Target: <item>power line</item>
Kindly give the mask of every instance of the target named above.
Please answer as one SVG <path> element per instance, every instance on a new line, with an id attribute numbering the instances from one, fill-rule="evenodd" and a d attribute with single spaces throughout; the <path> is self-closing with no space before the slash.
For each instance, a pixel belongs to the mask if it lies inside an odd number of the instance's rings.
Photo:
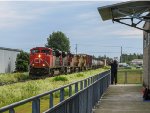
<path id="1" fill-rule="evenodd" d="M 77 53 L 77 45 L 78 47 L 77 43 L 75 49 L 76 51 L 76 55 Z"/>
<path id="2" fill-rule="evenodd" d="M 120 48 L 120 47 L 124 48 L 137 49 L 142 49 L 144 48 L 140 48 L 129 46 L 120 46 L 116 45 L 118 46 L 106 45 L 98 45 L 98 48 L 99 47 L 113 47 Z M 93 44 L 77 44 L 80 46 L 87 46 L 85 47 L 89 46 L 89 47 L 93 46 L 97 46 L 97 45 Z"/>
<path id="3" fill-rule="evenodd" d="M 120 62 L 122 62 L 122 45 L 121 48 L 121 53 Z"/>
<path id="4" fill-rule="evenodd" d="M 97 51 L 97 52 L 85 51 L 88 53 L 121 53 L 119 52 L 109 52 Z"/>

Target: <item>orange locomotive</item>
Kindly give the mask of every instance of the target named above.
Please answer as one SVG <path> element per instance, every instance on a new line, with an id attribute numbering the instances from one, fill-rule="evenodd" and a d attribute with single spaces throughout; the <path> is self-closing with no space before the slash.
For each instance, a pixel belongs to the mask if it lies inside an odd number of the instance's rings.
<path id="1" fill-rule="evenodd" d="M 69 53 L 64 52 L 45 47 L 35 47 L 30 50 L 30 63 L 29 67 L 30 67 L 29 71 L 29 75 L 32 77 L 33 76 L 41 76 L 45 75 L 49 76 L 53 76 L 55 71 L 58 70 L 60 74 L 64 73 L 67 74 L 69 72 L 71 73 L 77 71 L 77 70 L 80 71 L 92 68 L 92 56 L 84 54 L 80 54 L 76 55 Z"/>

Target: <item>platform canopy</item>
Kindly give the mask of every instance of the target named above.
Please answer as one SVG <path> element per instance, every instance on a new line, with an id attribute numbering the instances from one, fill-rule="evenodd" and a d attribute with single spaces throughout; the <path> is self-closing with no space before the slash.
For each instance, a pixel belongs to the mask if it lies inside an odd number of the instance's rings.
<path id="1" fill-rule="evenodd" d="M 107 20 L 111 20 L 110 19 L 114 22 L 114 21 L 123 24 L 143 30 L 147 32 L 150 32 L 149 30 L 143 29 L 143 28 L 138 26 L 141 22 L 145 21 L 146 22 L 150 22 L 150 16 L 148 14 L 150 11 L 150 1 L 127 1 L 129 2 L 124 2 L 111 5 L 100 7 L 98 9 L 99 12 L 103 21 Z M 130 23 L 126 23 L 128 22 L 124 20 L 131 20 Z M 126 22 L 123 22 L 124 21 Z"/>

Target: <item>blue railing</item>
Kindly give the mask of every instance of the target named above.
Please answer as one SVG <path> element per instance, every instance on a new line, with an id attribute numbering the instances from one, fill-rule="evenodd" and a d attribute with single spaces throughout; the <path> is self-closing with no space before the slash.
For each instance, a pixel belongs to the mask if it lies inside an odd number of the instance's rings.
<path id="1" fill-rule="evenodd" d="M 15 113 L 15 108 L 22 105 L 27 103 L 32 102 L 32 113 L 39 113 L 41 112 L 40 105 L 41 98 L 45 96 L 49 96 L 49 109 L 43 113 L 91 113 L 94 106 L 99 100 L 104 92 L 106 90 L 110 83 L 110 71 L 106 71 L 106 72 L 101 73 L 93 76 L 86 79 L 69 84 L 62 87 L 33 97 L 20 101 L 4 107 L 0 108 L 0 113 L 2 113 L 6 111 L 9 111 L 9 113 Z M 56 105 L 54 107 L 54 93 L 59 91 L 59 95 L 60 102 Z M 68 94 L 66 95 L 65 90 L 67 87 L 68 91 Z M 65 99 L 66 96 L 69 98 Z"/>

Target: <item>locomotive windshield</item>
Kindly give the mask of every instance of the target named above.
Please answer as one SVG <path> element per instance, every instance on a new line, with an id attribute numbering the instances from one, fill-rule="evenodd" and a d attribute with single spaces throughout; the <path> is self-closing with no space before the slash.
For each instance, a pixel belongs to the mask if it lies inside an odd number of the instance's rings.
<path id="1" fill-rule="evenodd" d="M 44 49 L 40 51 L 42 52 L 40 53 L 43 53 L 50 54 L 50 50 L 46 50 Z"/>
<path id="2" fill-rule="evenodd" d="M 35 49 L 31 51 L 32 54 L 37 53 L 41 52 L 39 51 L 41 50 Z"/>
<path id="3" fill-rule="evenodd" d="M 43 53 L 50 54 L 50 50 L 42 49 L 44 50 L 34 49 L 32 50 L 31 51 L 32 54 L 37 53 Z"/>

